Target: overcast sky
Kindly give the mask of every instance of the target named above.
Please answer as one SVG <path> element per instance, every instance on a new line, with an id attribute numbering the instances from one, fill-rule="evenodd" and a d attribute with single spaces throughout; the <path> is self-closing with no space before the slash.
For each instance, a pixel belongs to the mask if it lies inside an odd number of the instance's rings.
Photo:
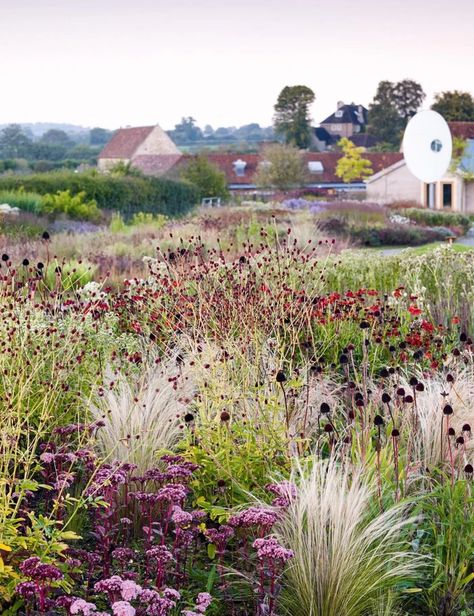
<path id="1" fill-rule="evenodd" d="M 418 80 L 428 94 L 428 104 L 434 92 L 450 89 L 474 90 L 474 0 L 304 0 L 0 0 L 0 123 L 45 121 L 109 127 L 158 123 L 168 130 L 184 116 L 193 115 L 199 125 L 228 126 L 256 122 L 269 126 L 278 92 L 286 85 L 305 84 L 317 93 L 312 115 L 316 124 L 333 111 L 338 100 L 368 105 L 380 79 L 398 80 L 407 77 Z"/>

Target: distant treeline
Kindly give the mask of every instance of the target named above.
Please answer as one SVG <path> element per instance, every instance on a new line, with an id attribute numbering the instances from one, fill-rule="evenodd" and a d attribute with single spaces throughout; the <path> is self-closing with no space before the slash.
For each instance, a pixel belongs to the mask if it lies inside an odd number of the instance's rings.
<path id="1" fill-rule="evenodd" d="M 3 164 L 0 163 L 0 172 L 8 170 L 20 170 L 26 166 L 36 171 L 47 171 L 60 167 L 76 168 L 80 163 L 95 164 L 97 156 L 105 143 L 110 139 L 112 132 L 101 128 L 95 128 L 85 133 L 68 133 L 60 129 L 51 128 L 39 137 L 34 135 L 32 131 L 17 124 L 12 124 L 3 128 L 0 132 L 0 158 Z"/>

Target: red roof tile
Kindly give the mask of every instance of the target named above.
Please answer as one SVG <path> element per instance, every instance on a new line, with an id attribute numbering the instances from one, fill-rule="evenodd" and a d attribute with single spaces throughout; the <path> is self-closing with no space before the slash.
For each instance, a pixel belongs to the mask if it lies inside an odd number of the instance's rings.
<path id="1" fill-rule="evenodd" d="M 255 175 L 259 162 L 264 161 L 264 156 L 260 154 L 212 153 L 205 153 L 207 159 L 225 173 L 228 184 L 238 185 L 253 184 Z M 320 153 L 305 152 L 303 156 L 306 163 L 311 162 L 321 162 L 323 169 L 322 173 L 308 174 L 308 179 L 309 183 L 340 183 L 341 180 L 335 173 L 337 162 L 342 155 L 337 152 L 326 152 Z M 364 157 L 372 162 L 372 170 L 376 173 L 387 167 L 397 162 L 403 158 L 402 153 L 396 152 L 382 152 L 380 153 L 365 153 Z M 233 163 L 239 159 L 245 161 L 247 164 L 243 175 L 238 176 Z M 189 157 L 183 157 L 183 163 Z"/>
<path id="2" fill-rule="evenodd" d="M 105 145 L 98 158 L 108 158 L 131 159 L 134 153 L 137 149 L 153 130 L 154 126 L 123 128 L 116 131 L 110 141 Z"/>
<path id="3" fill-rule="evenodd" d="M 451 131 L 453 137 L 459 137 L 465 139 L 474 139 L 474 122 L 448 122 L 449 127 Z"/>

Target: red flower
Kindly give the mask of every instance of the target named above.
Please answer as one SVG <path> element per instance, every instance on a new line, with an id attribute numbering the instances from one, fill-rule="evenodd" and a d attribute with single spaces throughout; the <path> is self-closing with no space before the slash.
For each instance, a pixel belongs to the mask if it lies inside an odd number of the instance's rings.
<path id="1" fill-rule="evenodd" d="M 460 318 L 458 316 L 454 316 L 452 319 L 452 323 L 455 324 L 459 324 L 460 322 Z"/>
<path id="2" fill-rule="evenodd" d="M 422 310 L 414 304 L 411 304 L 408 309 L 408 310 L 413 316 L 417 316 L 421 314 L 422 312 Z"/>
<path id="3" fill-rule="evenodd" d="M 434 325 L 425 320 L 423 320 L 421 326 L 421 328 L 425 331 L 430 332 L 430 333 L 434 331 Z"/>

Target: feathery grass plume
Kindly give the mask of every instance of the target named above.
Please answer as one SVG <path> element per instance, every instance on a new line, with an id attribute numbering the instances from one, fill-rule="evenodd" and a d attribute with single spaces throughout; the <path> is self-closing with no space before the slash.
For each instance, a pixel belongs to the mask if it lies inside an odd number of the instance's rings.
<path id="1" fill-rule="evenodd" d="M 409 546 L 403 539 L 405 529 L 414 520 L 407 518 L 406 506 L 398 505 L 377 516 L 373 507 L 375 487 L 362 479 L 362 468 L 351 472 L 331 459 L 324 462 L 316 462 L 310 471 L 306 474 L 299 465 L 294 473 L 293 481 L 299 485 L 297 498 L 290 504 L 284 517 L 274 528 L 274 533 L 283 546 L 294 551 L 294 558 L 286 570 L 281 600 L 281 613 L 293 616 L 360 616 L 378 611 L 374 607 L 380 595 L 390 591 L 396 594 L 397 585 L 414 578 L 420 571 L 424 561 L 409 550 Z"/>
<path id="2" fill-rule="evenodd" d="M 151 364 L 146 367 L 137 382 L 133 383 L 123 375 L 116 376 L 109 370 L 106 378 L 109 383 L 114 382 L 113 387 L 105 386 L 102 396 L 97 396 L 89 407 L 94 420 L 103 420 L 106 424 L 97 432 L 97 445 L 103 455 L 125 462 L 137 464 L 139 473 L 153 467 L 156 462 L 156 452 L 163 450 L 170 450 L 181 437 L 180 419 L 186 412 L 189 401 L 193 398 L 195 387 L 186 364 L 178 360 L 182 355 L 175 353 L 157 364 Z"/>
<path id="3" fill-rule="evenodd" d="M 422 462 L 425 469 L 432 469 L 442 466 L 446 463 L 446 444 L 442 445 L 440 433 L 444 405 L 448 402 L 452 405 L 454 412 L 450 420 L 450 425 L 455 431 L 456 435 L 460 435 L 464 424 L 474 426 L 474 375 L 472 367 L 467 367 L 456 374 L 453 383 L 449 383 L 442 375 L 436 375 L 426 379 L 422 374 L 418 375 L 424 386 L 424 391 L 416 393 L 416 405 L 418 428 L 411 433 L 413 448 L 412 455 L 414 459 Z M 468 453 L 474 449 L 474 440 L 466 437 L 465 444 L 465 449 Z M 401 384 L 408 390 L 407 382 L 402 380 Z M 458 451 L 459 455 L 462 455 L 462 451 Z"/>

